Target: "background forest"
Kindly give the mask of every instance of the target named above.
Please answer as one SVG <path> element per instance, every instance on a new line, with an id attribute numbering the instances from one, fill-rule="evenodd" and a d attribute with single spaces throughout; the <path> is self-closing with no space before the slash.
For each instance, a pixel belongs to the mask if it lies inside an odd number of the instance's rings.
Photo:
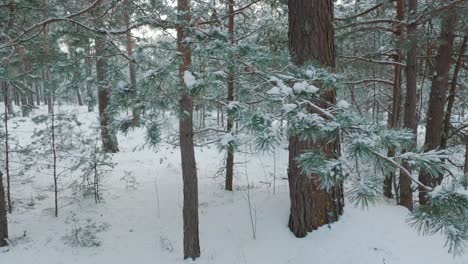
<path id="1" fill-rule="evenodd" d="M 467 53 L 468 2 L 464 0 L 29 0 L 0 0 L 0 83 L 2 118 L 0 129 L 0 263 L 177 263 L 194 260 L 198 263 L 401 263 L 468 263 L 468 74 Z"/>

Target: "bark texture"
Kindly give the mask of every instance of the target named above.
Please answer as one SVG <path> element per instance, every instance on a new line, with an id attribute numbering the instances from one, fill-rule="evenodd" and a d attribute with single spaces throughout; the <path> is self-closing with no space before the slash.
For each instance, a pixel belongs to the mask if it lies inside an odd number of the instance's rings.
<path id="1" fill-rule="evenodd" d="M 388 128 L 398 128 L 400 124 L 401 101 L 402 65 L 394 65 L 394 74 L 392 92 L 392 97 L 391 112 L 388 119 Z M 400 48 L 403 42 L 402 32 L 404 27 L 400 25 L 396 27 L 395 35 L 396 41 L 395 54 L 395 62 L 401 63 L 402 61 L 403 54 Z M 396 176 L 394 171 L 392 171 L 384 178 L 384 196 L 388 198 L 393 198 L 392 187 L 393 181 Z M 404 0 L 396 0 L 396 19 L 403 22 L 404 16 Z M 391 157 L 395 155 L 395 150 L 388 150 L 388 156 Z"/>
<path id="2" fill-rule="evenodd" d="M 188 92 L 187 88 L 183 87 L 181 97 L 179 101 L 180 111 L 179 130 L 183 183 L 183 193 L 184 197 L 183 208 L 183 221 L 184 259 L 191 258 L 194 260 L 200 256 L 199 236 L 198 199 L 198 188 L 196 162 L 194 153 L 193 130 L 193 98 Z M 181 77 L 181 82 L 184 87 L 182 77 L 184 72 L 188 70 L 191 64 L 191 50 L 189 46 L 184 43 L 184 39 L 188 36 L 185 25 L 181 24 L 177 26 L 177 47 L 181 57 L 181 64 L 179 67 L 179 73 Z M 190 7 L 189 0 L 177 0 L 178 12 L 182 14 L 179 21 L 190 22 Z"/>
<path id="3" fill-rule="evenodd" d="M 331 141 L 319 140 L 315 143 L 300 140 L 298 136 L 292 135 L 289 140 L 289 162 L 288 175 L 291 205 L 290 210 L 289 227 L 296 237 L 304 237 L 309 232 L 321 226 L 337 221 L 343 212 L 344 201 L 343 196 L 343 189 L 341 184 L 328 191 L 320 189 L 318 175 L 307 175 L 303 173 L 296 160 L 299 155 L 310 150 L 322 150 L 326 157 L 332 159 L 339 156 L 339 140 Z M 288 31 L 290 53 L 295 64 L 302 65 L 307 62 L 317 62 L 322 66 L 334 71 L 335 65 L 334 33 L 333 22 L 333 0 L 289 0 L 289 33 Z M 336 96 L 334 91 L 326 91 L 321 94 L 323 100 L 316 102 L 320 107 L 327 108 L 330 103 L 335 103 Z"/>
<path id="4" fill-rule="evenodd" d="M 451 125 L 451 118 L 456 95 L 457 91 L 457 81 L 459 73 L 463 63 L 463 57 L 465 53 L 467 44 L 468 37 L 464 35 L 462 42 L 459 52 L 459 56 L 457 60 L 452 79 L 450 87 L 449 95 L 447 99 L 447 106 L 444 119 L 443 131 L 440 146 L 441 149 L 445 149 L 447 146 L 448 135 Z"/>
<path id="5" fill-rule="evenodd" d="M 234 149 L 228 149 L 227 157 L 226 162 L 226 170 L 225 189 L 229 191 L 233 191 L 233 183 Z M 234 66 L 232 60 L 229 66 L 228 78 L 227 83 L 227 99 L 228 103 L 234 101 L 235 77 Z M 234 42 L 234 0 L 228 0 L 228 31 L 231 43 L 233 46 Z M 228 133 L 232 132 L 234 121 L 231 115 L 227 114 L 227 131 Z"/>
<path id="6" fill-rule="evenodd" d="M 411 147 L 415 147 L 417 138 L 417 92 L 417 24 L 410 24 L 407 29 L 407 33 L 409 41 L 409 47 L 407 52 L 406 71 L 406 91 L 404 108 L 403 127 L 411 130 L 414 134 L 414 139 Z M 413 211 L 413 194 L 411 186 L 411 179 L 404 173 L 400 171 L 399 183 L 400 195 L 399 204 Z M 416 14 L 418 2 L 417 0 L 408 0 L 408 9 L 410 18 L 414 18 Z M 402 165 L 406 170 L 411 171 L 409 166 L 405 161 Z"/>
<path id="7" fill-rule="evenodd" d="M 100 123 L 101 138 L 102 142 L 103 150 L 110 153 L 115 153 L 119 151 L 118 146 L 116 135 L 111 127 L 111 119 L 107 108 L 110 102 L 111 97 L 112 89 L 109 83 L 107 74 L 108 68 L 108 64 L 106 56 L 106 35 L 100 35 L 95 38 L 96 62 L 96 75 L 98 86 L 98 103 Z"/>
<path id="8" fill-rule="evenodd" d="M 432 80 L 431 91 L 430 90 L 426 127 L 425 143 L 424 147 L 425 151 L 435 150 L 435 149 L 439 148 L 442 138 L 445 104 L 448 87 L 449 74 L 451 65 L 451 57 L 453 49 L 454 35 L 453 29 L 455 29 L 457 22 L 457 11 L 452 7 L 447 13 L 442 22 L 441 33 L 439 39 L 440 44 L 437 52 L 436 61 L 436 73 Z M 441 183 L 442 177 L 437 177 L 431 176 L 427 171 L 421 171 L 418 178 L 420 182 L 430 187 L 434 187 Z M 419 188 L 419 198 L 420 204 L 425 204 L 428 202 L 428 198 L 426 190 L 422 188 Z"/>

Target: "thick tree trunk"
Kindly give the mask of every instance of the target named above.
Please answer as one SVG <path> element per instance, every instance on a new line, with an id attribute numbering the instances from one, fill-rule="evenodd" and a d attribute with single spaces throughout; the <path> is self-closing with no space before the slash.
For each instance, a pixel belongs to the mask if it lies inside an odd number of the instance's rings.
<path id="1" fill-rule="evenodd" d="M 228 148 L 226 163 L 226 170 L 225 189 L 229 191 L 233 190 L 234 153 L 234 149 Z M 233 62 L 231 57 L 229 64 L 227 86 L 227 99 L 228 103 L 234 101 L 235 77 L 235 71 Z M 231 45 L 234 45 L 234 15 L 234 0 L 228 0 L 228 31 L 230 39 Z M 227 133 L 231 133 L 233 128 L 234 121 L 232 115 L 227 114 Z"/>
<path id="2" fill-rule="evenodd" d="M 137 71 L 135 62 L 129 60 L 129 73 L 131 88 L 132 97 L 134 105 L 133 110 L 132 108 L 133 121 L 135 125 L 139 125 L 140 121 L 140 114 L 137 106 L 136 108 L 134 104 L 138 104 L 137 89 L 137 80 L 136 75 Z M 126 34 L 126 48 L 127 54 L 129 58 L 133 59 L 133 40 L 130 30 Z M 126 26 L 129 27 L 130 25 L 130 15 L 128 9 L 130 8 L 127 0 L 125 0 L 124 4 L 124 18 Z"/>
<path id="3" fill-rule="evenodd" d="M 177 47 L 181 57 L 181 64 L 179 68 L 179 73 L 181 77 L 182 88 L 179 103 L 181 112 L 179 123 L 179 129 L 183 184 L 183 189 L 184 201 L 183 205 L 184 253 L 184 259 L 191 258 L 194 260 L 200 256 L 199 236 L 198 201 L 198 188 L 196 163 L 194 151 L 193 132 L 193 100 L 187 88 L 183 82 L 182 77 L 189 68 L 191 64 L 191 48 L 183 42 L 187 36 L 187 32 L 184 24 L 177 25 Z M 178 10 L 182 23 L 190 23 L 190 7 L 189 0 L 177 0 Z"/>
<path id="4" fill-rule="evenodd" d="M 401 101 L 401 85 L 402 67 L 399 65 L 394 65 L 394 77 L 393 79 L 394 83 L 392 91 L 392 98 L 391 113 L 388 119 L 388 128 L 398 128 L 400 123 Z M 403 44 L 403 40 L 402 36 L 403 26 L 399 25 L 396 30 L 395 35 L 396 40 L 395 55 L 395 62 L 401 63 L 402 61 L 403 54 L 399 46 Z M 394 171 L 391 171 L 388 176 L 384 180 L 384 196 L 388 198 L 393 198 L 392 188 L 392 184 L 393 180 L 396 176 Z M 403 21 L 404 17 L 404 0 L 397 0 L 396 5 L 396 17 L 398 21 Z M 388 150 L 388 156 L 391 157 L 395 155 L 395 150 Z"/>
<path id="5" fill-rule="evenodd" d="M 8 228 L 7 213 L 5 197 L 5 191 L 3 183 L 3 175 L 1 171 L 0 172 L 0 247 L 7 246 L 8 232 Z"/>
<path id="6" fill-rule="evenodd" d="M 288 175 L 291 205 L 290 209 L 289 228 L 297 237 L 304 237 L 309 232 L 321 226 L 337 221 L 343 212 L 344 201 L 342 184 L 340 184 L 328 191 L 320 189 L 318 175 L 305 175 L 295 159 L 305 151 L 314 150 L 322 150 L 327 158 L 332 159 L 338 157 L 340 145 L 338 139 L 332 142 L 319 140 L 315 143 L 300 140 L 298 136 L 292 135 L 289 140 L 289 162 Z M 293 62 L 297 65 L 301 65 L 307 62 L 317 62 L 322 66 L 334 71 L 335 65 L 333 16 L 333 0 L 318 0 L 314 1 L 304 0 L 289 0 L 289 47 Z M 324 102 L 316 102 L 322 107 L 326 108 L 335 103 L 336 97 L 334 90 L 321 93 Z"/>
<path id="7" fill-rule="evenodd" d="M 442 137 L 440 145 L 440 149 L 445 149 L 447 146 L 448 134 L 450 129 L 451 123 L 451 118 L 456 95 L 456 91 L 458 75 L 463 63 L 463 56 L 465 52 L 467 44 L 468 37 L 464 36 L 461 47 L 460 46 L 459 56 L 455 66 L 452 81 L 451 80 L 449 95 L 447 99 L 447 106 L 445 115 L 444 120 Z"/>
<path id="8" fill-rule="evenodd" d="M 416 147 L 417 133 L 417 55 L 417 24 L 410 24 L 407 29 L 409 42 L 409 48 L 407 52 L 406 71 L 406 93 L 405 98 L 403 127 L 412 131 L 414 135 L 413 143 L 411 147 L 412 148 Z M 407 208 L 412 211 L 413 209 L 413 194 L 411 186 L 411 179 L 404 173 L 400 171 L 399 183 L 400 195 L 399 204 Z M 409 17 L 413 19 L 416 15 L 418 5 L 417 0 L 408 0 Z M 409 171 L 410 171 L 409 163 L 408 165 L 405 161 L 402 166 Z"/>
<path id="9" fill-rule="evenodd" d="M 455 29 L 457 22 L 457 14 L 456 10 L 452 8 L 447 13 L 442 22 L 441 34 L 439 38 L 439 46 L 436 58 L 436 73 L 432 80 L 432 84 L 429 99 L 426 127 L 425 144 L 424 149 L 427 151 L 437 149 L 440 145 L 442 137 L 445 104 L 449 75 L 451 64 L 451 57 L 453 49 L 454 34 L 453 30 Z M 420 182 L 430 187 L 434 187 L 441 183 L 442 177 L 439 178 L 432 176 L 426 171 L 421 171 L 418 178 Z M 428 200 L 426 189 L 419 188 L 419 198 L 420 204 L 426 204 Z"/>
<path id="10" fill-rule="evenodd" d="M 108 64 L 106 56 L 106 35 L 100 35 L 95 38 L 96 62 L 96 72 L 98 87 L 98 101 L 99 109 L 100 127 L 102 144 L 104 152 L 115 153 L 119 151 L 116 136 L 111 126 L 111 118 L 107 109 L 110 102 L 111 97 L 112 89 L 109 83 L 107 74 L 108 68 Z"/>

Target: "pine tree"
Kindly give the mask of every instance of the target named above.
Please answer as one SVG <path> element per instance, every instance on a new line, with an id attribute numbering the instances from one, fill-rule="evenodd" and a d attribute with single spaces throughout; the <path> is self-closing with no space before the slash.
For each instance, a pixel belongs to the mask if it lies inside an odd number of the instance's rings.
<path id="1" fill-rule="evenodd" d="M 193 99 L 190 93 L 191 84 L 185 81 L 187 75 L 192 75 L 189 71 L 192 62 L 191 49 L 189 44 L 185 43 L 185 39 L 189 36 L 189 30 L 187 26 L 190 22 L 190 4 L 189 0 L 177 0 L 177 7 L 179 18 L 179 23 L 177 26 L 177 49 L 180 54 L 181 63 L 179 67 L 179 73 L 181 80 L 181 94 L 179 102 L 180 111 L 179 124 L 179 132 L 181 159 L 182 163 L 183 189 L 183 193 L 184 199 L 183 203 L 184 253 L 184 259 L 191 258 L 194 260 L 200 256 L 199 233 L 198 227 L 199 223 L 198 218 L 198 189 L 197 172 L 194 149 L 193 132 Z"/>
<path id="2" fill-rule="evenodd" d="M 331 141 L 322 138 L 316 142 L 301 139 L 299 135 L 292 134 L 289 139 L 289 163 L 288 174 L 291 203 L 289 222 L 289 228 L 298 237 L 305 237 L 307 233 L 321 226 L 338 220 L 343 211 L 343 189 L 341 183 L 327 191 L 320 187 L 320 180 L 317 175 L 312 174 L 310 177 L 303 173 L 298 163 L 297 158 L 306 151 L 315 150 L 323 150 L 323 155 L 328 159 L 335 159 L 339 157 L 340 147 L 338 137 Z M 320 66 L 335 70 L 335 60 L 333 18 L 333 1 L 327 0 L 305 1 L 307 0 L 296 1 L 290 0 L 288 5 L 289 9 L 289 47 L 293 62 L 297 65 L 302 65 L 309 62 L 318 62 Z M 336 95 L 332 88 L 321 93 L 322 102 L 315 102 L 324 109 L 329 108 L 330 104 L 336 104 Z"/>

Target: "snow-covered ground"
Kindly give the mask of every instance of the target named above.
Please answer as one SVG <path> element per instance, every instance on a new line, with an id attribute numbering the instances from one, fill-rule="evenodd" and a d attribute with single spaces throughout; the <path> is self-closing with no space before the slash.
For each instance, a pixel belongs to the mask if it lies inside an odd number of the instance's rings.
<path id="1" fill-rule="evenodd" d="M 236 163 L 235 192 L 223 191 L 223 177 L 215 177 L 224 157 L 216 147 L 196 148 L 199 182 L 199 200 L 201 256 L 195 263 L 232 264 L 236 263 L 263 264 L 303 263 L 340 264 L 468 264 L 468 255 L 453 258 L 444 247 L 444 239 L 440 236 L 421 236 L 405 222 L 407 212 L 404 208 L 393 205 L 393 201 L 383 201 L 364 210 L 347 203 L 345 213 L 339 222 L 310 233 L 306 238 L 298 239 L 287 228 L 289 197 L 286 176 L 287 151 L 279 149 L 276 153 L 277 173 L 276 190 L 273 195 L 273 158 L 267 155 L 237 154 Z M 157 151 L 137 148 L 143 143 L 144 133 L 141 129 L 124 136 L 119 134 L 120 153 L 114 155 L 114 162 L 118 163 L 113 172 L 106 176 L 102 203 L 95 205 L 92 199 L 79 200 L 72 198 L 68 191 L 60 194 L 60 209 L 58 219 L 52 215 L 53 194 L 50 190 L 52 177 L 45 174 L 30 172 L 34 176 L 28 183 L 17 181 L 13 184 L 12 193 L 16 208 L 9 217 L 11 245 L 8 251 L 0 253 L 0 264 L 68 264 L 173 263 L 191 263 L 192 260 L 182 260 L 182 181 L 179 149 L 163 144 Z M 100 246 L 90 247 L 74 246 L 68 243 L 75 229 L 89 230 L 88 237 L 97 236 L 92 241 L 99 242 Z M 86 108 L 74 108 L 82 122 L 96 121 L 96 115 L 86 113 Z M 249 193 L 253 212 L 252 217 L 257 238 L 253 238 L 251 219 L 248 204 Z M 14 129 L 20 131 L 30 129 L 31 123 L 26 120 Z M 30 136 L 26 133 L 19 133 L 25 142 Z M 136 184 L 121 179 L 126 175 L 129 180 L 135 178 Z"/>

